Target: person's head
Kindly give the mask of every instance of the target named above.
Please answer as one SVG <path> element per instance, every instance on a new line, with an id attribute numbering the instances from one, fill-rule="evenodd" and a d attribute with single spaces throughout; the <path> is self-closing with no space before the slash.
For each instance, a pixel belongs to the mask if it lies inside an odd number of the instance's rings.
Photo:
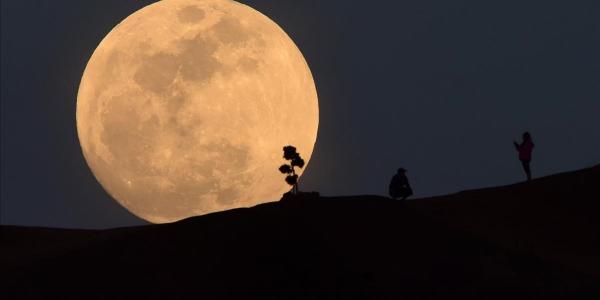
<path id="1" fill-rule="evenodd" d="M 529 132 L 524 132 L 522 136 L 522 137 L 524 141 L 531 140 L 531 136 Z"/>
<path id="2" fill-rule="evenodd" d="M 402 174 L 406 173 L 406 169 L 405 169 L 401 167 L 401 169 L 400 167 L 397 171 L 398 174 Z"/>

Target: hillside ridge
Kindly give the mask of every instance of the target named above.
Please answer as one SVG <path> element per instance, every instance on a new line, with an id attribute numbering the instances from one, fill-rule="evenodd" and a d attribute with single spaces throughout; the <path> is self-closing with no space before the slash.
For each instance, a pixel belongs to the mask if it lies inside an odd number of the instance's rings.
<path id="1" fill-rule="evenodd" d="M 517 299 L 534 298 L 557 299 L 582 299 L 588 294 L 597 292 L 600 245 L 597 234 L 600 230 L 596 215 L 599 208 L 596 185 L 600 178 L 599 165 L 581 170 L 558 174 L 508 186 L 466 191 L 450 195 L 406 201 L 397 201 L 381 196 L 320 197 L 298 201 L 273 202 L 185 219 L 175 223 L 101 230 L 72 230 L 2 226 L 0 256 L 3 278 L 0 288 L 13 298 L 37 298 L 48 295 L 60 298 L 114 298 L 116 291 L 125 298 L 188 298 L 195 294 L 211 299 L 253 298 L 268 299 L 397 299 L 401 297 L 482 299 Z"/>

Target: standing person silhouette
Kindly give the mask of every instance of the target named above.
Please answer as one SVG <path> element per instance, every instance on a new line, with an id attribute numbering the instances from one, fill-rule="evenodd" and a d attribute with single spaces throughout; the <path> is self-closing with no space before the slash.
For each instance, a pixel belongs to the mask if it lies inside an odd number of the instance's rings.
<path id="1" fill-rule="evenodd" d="M 406 174 L 406 169 L 402 168 L 399 168 L 396 173 L 393 177 L 390 183 L 389 188 L 389 194 L 393 199 L 400 198 L 403 200 L 412 195 L 413 193 L 412 189 L 408 181 Z"/>
<path id="2" fill-rule="evenodd" d="M 530 181 L 532 176 L 531 175 L 530 163 L 532 156 L 532 151 L 535 145 L 533 144 L 531 136 L 529 132 L 524 132 L 522 136 L 522 141 L 520 145 L 516 141 L 512 141 L 515 147 L 519 154 L 519 159 L 521 162 L 524 170 L 527 176 L 527 180 Z"/>

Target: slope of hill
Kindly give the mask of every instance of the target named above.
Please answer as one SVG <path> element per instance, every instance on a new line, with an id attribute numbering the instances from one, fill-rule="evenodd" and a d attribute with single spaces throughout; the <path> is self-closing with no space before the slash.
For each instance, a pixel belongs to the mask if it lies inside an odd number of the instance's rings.
<path id="1" fill-rule="evenodd" d="M 441 298 L 482 299 L 582 299 L 597 291 L 598 223 L 594 217 L 598 207 L 595 186 L 599 181 L 598 166 L 590 169 L 543 178 L 527 183 L 460 193 L 455 195 L 410 201 L 404 203 L 377 196 L 327 197 L 264 204 L 252 208 L 238 209 L 187 219 L 176 223 L 97 231 L 80 231 L 2 226 L 1 233 L 0 263 L 2 279 L 0 286 L 3 299 L 31 298 L 91 299 L 138 298 L 170 299 L 183 298 L 224 299 L 437 299 Z"/>
<path id="2" fill-rule="evenodd" d="M 600 279 L 600 165 L 591 168 L 546 177 L 523 183 L 500 187 L 461 192 L 454 195 L 418 200 L 410 203 L 416 210 L 453 228 L 467 231 L 496 245 L 521 253 L 527 253 L 580 270 Z"/>

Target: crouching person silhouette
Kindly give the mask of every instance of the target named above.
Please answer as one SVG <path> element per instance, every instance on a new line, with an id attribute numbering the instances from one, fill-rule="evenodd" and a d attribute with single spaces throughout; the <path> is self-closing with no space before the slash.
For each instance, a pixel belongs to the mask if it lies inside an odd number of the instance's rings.
<path id="1" fill-rule="evenodd" d="M 399 199 L 404 200 L 413 194 L 413 192 L 406 175 L 406 170 L 403 168 L 399 168 L 394 176 L 393 176 L 389 186 L 389 192 L 390 196 L 394 199 Z"/>

